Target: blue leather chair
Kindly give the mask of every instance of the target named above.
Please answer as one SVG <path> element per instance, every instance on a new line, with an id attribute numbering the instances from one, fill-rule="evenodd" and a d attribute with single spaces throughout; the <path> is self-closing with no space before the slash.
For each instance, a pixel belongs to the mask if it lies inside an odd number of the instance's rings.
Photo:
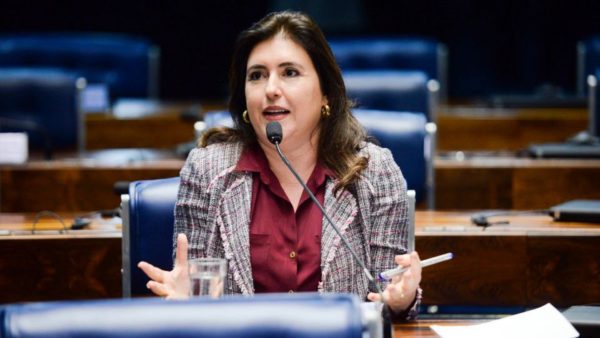
<path id="1" fill-rule="evenodd" d="M 81 151 L 85 148 L 84 141 L 84 125 L 79 106 L 79 98 L 80 92 L 85 86 L 85 81 L 74 74 L 54 69 L 0 68 L 0 131 L 24 131 L 28 133 L 31 149 L 46 149 L 47 157 L 51 157 L 52 149 L 77 149 Z"/>
<path id="2" fill-rule="evenodd" d="M 428 123 L 423 115 L 404 112 L 360 109 L 355 109 L 353 113 L 367 131 L 369 135 L 377 139 L 381 145 L 391 151 L 395 161 L 401 169 L 407 183 L 407 188 L 416 192 L 416 201 L 421 201 L 426 199 L 428 208 L 433 209 L 435 198 L 435 185 L 433 165 L 433 157 L 435 142 L 435 135 L 436 129 L 434 123 Z"/>
<path id="3" fill-rule="evenodd" d="M 281 337 L 300 338 L 323 337 L 382 337 L 381 317 L 371 311 L 367 313 L 356 296 L 344 294 L 281 294 L 259 295 L 253 297 L 233 296 L 216 299 L 194 299 L 186 301 L 167 301 L 155 298 L 124 299 L 92 301 L 51 302 L 8 305 L 0 310 L 0 336 L 8 338 L 69 337 L 73 338 L 146 337 Z"/>
<path id="4" fill-rule="evenodd" d="M 106 85 L 112 98 L 131 97 L 158 97 L 158 69 L 160 54 L 159 49 L 148 41 L 142 38 L 113 34 L 55 33 L 40 33 L 38 34 L 11 34 L 0 35 L 0 67 L 49 67 L 58 68 L 72 72 L 84 78 L 91 84 L 102 84 Z"/>
<path id="5" fill-rule="evenodd" d="M 173 242 L 174 209 L 179 185 L 179 177 L 149 180 L 131 182 L 129 188 L 129 195 L 123 195 L 121 204 L 123 223 L 122 255 L 123 273 L 123 296 L 127 297 L 153 294 L 145 287 L 148 279 L 144 273 L 137 267 L 138 263 L 143 260 L 163 269 L 170 270 L 173 266 L 172 252 Z"/>
<path id="6" fill-rule="evenodd" d="M 578 96 L 582 97 L 586 97 L 587 79 L 588 75 L 595 75 L 596 69 L 600 68 L 600 36 L 593 36 L 578 42 L 577 47 L 577 79 L 576 88 Z"/>
<path id="7" fill-rule="evenodd" d="M 431 91 L 428 82 L 427 76 L 424 72 L 418 71 L 376 70 L 355 70 L 343 72 L 343 76 L 348 96 L 356 102 L 358 108 L 397 111 L 415 112 L 420 114 L 424 113 L 429 121 L 435 120 L 433 116 L 434 97 L 435 93 Z"/>
<path id="8" fill-rule="evenodd" d="M 377 139 L 383 147 L 390 149 L 407 182 L 408 189 L 416 191 L 416 200 L 421 201 L 426 198 L 428 208 L 433 209 L 435 205 L 435 181 L 433 165 L 435 146 L 436 125 L 428 122 L 423 114 L 416 114 L 409 112 L 388 111 L 364 109 L 355 109 L 352 113 L 367 130 L 369 134 Z M 219 126 L 231 126 L 233 122 L 228 111 L 213 111 L 205 113 L 204 120 L 207 128 Z"/>
<path id="9" fill-rule="evenodd" d="M 447 96 L 447 49 L 443 44 L 432 39 L 414 37 L 373 36 L 365 37 L 330 39 L 329 43 L 338 64 L 344 72 L 351 70 L 415 70 L 424 72 L 428 78 L 437 80 L 440 86 L 440 97 L 444 100 Z"/>

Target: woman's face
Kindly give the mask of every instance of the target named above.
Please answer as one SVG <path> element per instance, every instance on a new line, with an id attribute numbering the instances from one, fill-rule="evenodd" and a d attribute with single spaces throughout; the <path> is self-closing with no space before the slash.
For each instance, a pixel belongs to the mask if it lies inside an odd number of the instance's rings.
<path id="1" fill-rule="evenodd" d="M 321 91 L 319 78 L 314 66 L 307 52 L 298 44 L 281 32 L 277 35 L 256 45 L 251 52 L 248 58 L 245 87 L 246 103 L 249 117 L 260 142 L 264 144 L 268 143 L 265 128 L 270 121 L 277 121 L 282 124 L 283 134 L 282 147 L 293 149 L 301 146 L 310 141 L 315 147 L 319 137 L 318 127 L 321 115 L 321 107 L 327 103 L 327 99 Z"/>

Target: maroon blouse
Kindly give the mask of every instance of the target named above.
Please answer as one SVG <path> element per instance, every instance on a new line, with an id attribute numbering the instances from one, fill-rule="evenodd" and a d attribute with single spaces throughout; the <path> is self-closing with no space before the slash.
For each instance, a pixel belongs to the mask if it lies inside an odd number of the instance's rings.
<path id="1" fill-rule="evenodd" d="M 303 191 L 296 213 L 276 177 L 270 168 L 266 157 L 259 145 L 244 150 L 236 167 L 236 171 L 253 172 L 253 178 L 250 230 L 250 253 L 255 293 L 275 292 L 317 291 L 321 276 L 320 261 L 322 221 L 322 214 L 318 208 L 311 200 L 307 193 Z M 332 173 L 318 162 L 306 184 L 322 205 L 324 200 L 326 176 L 333 177 Z"/>

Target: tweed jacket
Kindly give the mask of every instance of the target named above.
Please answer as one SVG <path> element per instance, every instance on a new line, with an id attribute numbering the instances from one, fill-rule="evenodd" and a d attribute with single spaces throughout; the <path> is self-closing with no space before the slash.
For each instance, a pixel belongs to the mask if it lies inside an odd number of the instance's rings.
<path id="1" fill-rule="evenodd" d="M 224 257 L 228 262 L 228 273 L 224 293 L 239 293 L 250 295 L 254 293 L 249 246 L 249 231 L 253 174 L 234 170 L 244 147 L 238 143 L 218 143 L 207 147 L 194 149 L 190 154 L 180 174 L 181 181 L 175 211 L 175 228 L 174 245 L 177 233 L 185 233 L 189 241 L 188 257 Z M 333 195 L 335 181 L 327 178 L 324 205 L 326 211 L 374 276 L 379 272 L 396 267 L 393 256 L 407 252 L 408 222 L 406 192 L 406 183 L 389 150 L 366 142 L 360 153 L 369 157 L 369 163 L 352 191 L 346 189 Z M 319 292 L 340 292 L 353 293 L 364 299 L 369 290 L 369 283 L 362 270 L 333 228 L 323 218 L 321 242 L 321 281 L 318 286 Z"/>

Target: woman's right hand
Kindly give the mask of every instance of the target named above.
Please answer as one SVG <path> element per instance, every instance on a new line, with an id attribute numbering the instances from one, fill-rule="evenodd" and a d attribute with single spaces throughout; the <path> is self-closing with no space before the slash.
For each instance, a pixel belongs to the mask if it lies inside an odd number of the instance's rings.
<path id="1" fill-rule="evenodd" d="M 189 298 L 190 283 L 188 273 L 187 253 L 188 249 L 188 243 L 186 235 L 181 233 L 177 237 L 177 245 L 175 263 L 174 268 L 170 271 L 163 270 L 143 261 L 139 262 L 138 266 L 151 280 L 146 284 L 147 288 L 157 295 L 169 299 L 182 299 Z"/>

